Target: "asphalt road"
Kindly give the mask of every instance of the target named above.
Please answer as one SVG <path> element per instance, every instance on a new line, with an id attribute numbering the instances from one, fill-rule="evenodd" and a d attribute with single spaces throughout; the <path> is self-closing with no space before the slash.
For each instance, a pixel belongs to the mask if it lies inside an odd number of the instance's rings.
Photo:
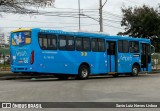
<path id="1" fill-rule="evenodd" d="M 24 79 L 0 80 L 0 101 L 3 102 L 160 102 L 160 74 L 156 73 L 157 74 L 142 74 L 137 77 L 120 77 L 114 78 L 110 76 L 96 77 L 91 77 L 87 80 L 59 80 L 55 78 L 38 78 Z M 53 110 L 57 111 L 61 110 L 70 111 L 76 111 L 74 110 L 82 111 L 89 110 L 87 111 L 93 110 L 98 111 L 102 110 L 106 111 L 110 110 L 112 111 L 116 111 L 117 109 L 104 109 L 100 108 L 102 109 L 42 109 L 42 111 L 45 110 Z M 144 109 L 140 108 L 142 109 L 137 109 L 135 110 L 146 111 L 155 110 L 159 111 L 159 109 Z M 120 111 L 134 111 L 135 109 L 131 108 L 133 109 L 119 109 L 117 110 Z M 20 111 L 23 109 L 15 109 Z"/>

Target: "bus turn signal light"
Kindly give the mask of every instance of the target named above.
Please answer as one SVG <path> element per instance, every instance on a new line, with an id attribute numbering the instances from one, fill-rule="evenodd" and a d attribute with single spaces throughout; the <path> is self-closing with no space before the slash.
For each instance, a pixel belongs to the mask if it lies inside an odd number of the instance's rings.
<path id="1" fill-rule="evenodd" d="M 34 51 L 31 52 L 30 63 L 33 64 L 34 62 Z"/>

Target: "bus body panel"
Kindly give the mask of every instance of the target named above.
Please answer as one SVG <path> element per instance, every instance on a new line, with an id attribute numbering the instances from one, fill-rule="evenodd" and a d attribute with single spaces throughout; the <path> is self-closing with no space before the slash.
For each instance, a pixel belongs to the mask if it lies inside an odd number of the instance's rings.
<path id="1" fill-rule="evenodd" d="M 81 64 L 84 63 L 88 63 L 91 67 L 91 74 L 104 73 L 102 74 L 106 73 L 107 69 L 107 66 L 105 62 L 104 52 L 99 53 L 97 54 L 90 52 L 81 52 L 69 51 L 71 52 L 65 51 L 42 51 L 38 53 L 40 59 L 39 64 L 39 72 L 58 73 L 63 73 L 65 72 L 67 74 L 78 74 L 78 70 Z M 88 59 L 89 58 L 91 59 Z M 100 62 L 101 61 L 103 62 Z"/>
<path id="2" fill-rule="evenodd" d="M 126 54 L 127 53 L 121 53 L 119 54 L 118 55 L 118 72 L 121 73 L 129 73 L 133 70 L 132 69 L 133 64 L 138 63 L 140 66 L 140 56 L 138 53 L 135 57 L 134 54 L 130 53 Z"/>

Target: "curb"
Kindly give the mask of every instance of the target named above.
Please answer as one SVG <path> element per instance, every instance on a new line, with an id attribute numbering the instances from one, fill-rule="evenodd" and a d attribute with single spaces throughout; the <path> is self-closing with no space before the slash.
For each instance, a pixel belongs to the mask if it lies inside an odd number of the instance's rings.
<path id="1" fill-rule="evenodd" d="M 11 72 L 9 73 L 10 72 L 3 74 L 1 72 L 0 76 L 0 80 L 10 80 L 15 79 L 13 80 L 18 79 L 25 79 L 38 78 L 52 78 L 55 76 L 51 75 L 27 75 L 19 73 L 13 73 Z"/>

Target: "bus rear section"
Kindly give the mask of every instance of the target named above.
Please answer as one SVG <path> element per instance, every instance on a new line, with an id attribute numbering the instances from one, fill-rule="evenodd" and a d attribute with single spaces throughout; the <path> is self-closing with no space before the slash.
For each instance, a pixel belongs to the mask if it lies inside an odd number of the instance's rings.
<path id="1" fill-rule="evenodd" d="M 31 30 L 17 30 L 19 31 L 14 31 L 11 33 L 10 44 L 11 44 L 10 46 L 11 62 L 11 71 L 14 72 L 34 72 L 34 67 L 33 69 L 32 65 L 34 62 L 34 51 L 32 50 L 31 43 Z"/>

